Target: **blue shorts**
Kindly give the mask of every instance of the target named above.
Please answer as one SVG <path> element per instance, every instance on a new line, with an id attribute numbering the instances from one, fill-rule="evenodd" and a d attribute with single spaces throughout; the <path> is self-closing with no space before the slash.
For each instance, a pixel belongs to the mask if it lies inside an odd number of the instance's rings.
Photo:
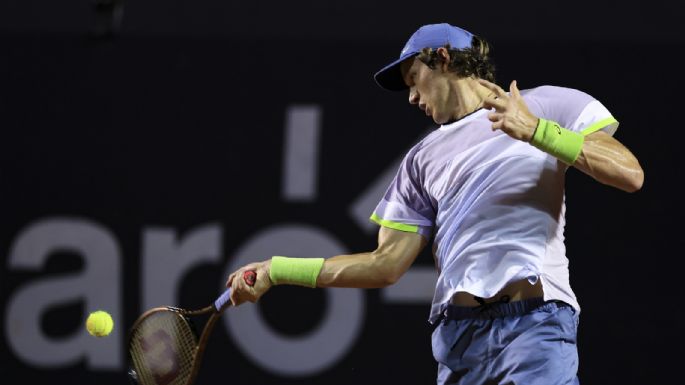
<path id="1" fill-rule="evenodd" d="M 519 385 L 556 385 L 577 384 L 578 355 L 576 342 L 578 319 L 572 306 L 558 302 L 545 302 L 540 298 L 536 298 L 508 303 L 498 303 L 484 310 L 467 307 L 448 306 L 441 321 L 434 331 L 432 337 L 433 354 L 438 363 L 438 385 L 485 385 L 496 384 Z"/>

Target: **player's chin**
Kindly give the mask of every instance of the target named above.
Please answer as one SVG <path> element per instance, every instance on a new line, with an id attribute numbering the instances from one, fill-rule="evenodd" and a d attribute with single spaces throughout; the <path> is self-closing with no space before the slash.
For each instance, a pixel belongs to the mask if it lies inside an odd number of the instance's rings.
<path id="1" fill-rule="evenodd" d="M 447 116 L 443 116 L 435 114 L 432 115 L 433 121 L 437 124 L 442 125 L 450 121 L 450 118 Z"/>

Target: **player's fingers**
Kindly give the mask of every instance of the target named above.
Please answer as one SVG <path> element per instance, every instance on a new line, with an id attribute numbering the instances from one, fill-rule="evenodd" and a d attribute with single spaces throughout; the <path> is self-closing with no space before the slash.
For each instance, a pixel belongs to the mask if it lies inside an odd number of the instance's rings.
<path id="1" fill-rule="evenodd" d="M 519 90 L 517 86 L 517 81 L 515 80 L 513 80 L 510 85 L 510 92 L 512 96 L 516 98 L 520 98 L 521 96 Z"/>
<path id="2" fill-rule="evenodd" d="M 254 302 L 255 295 L 253 286 L 249 284 L 249 282 L 245 279 L 246 275 L 246 272 L 251 271 L 246 267 L 238 273 L 239 274 L 236 278 L 237 286 L 239 291 L 240 299 L 243 301 L 247 301 Z M 241 279 L 237 279 L 237 277 L 241 277 Z"/>
<path id="3" fill-rule="evenodd" d="M 236 306 L 240 305 L 239 299 L 236 291 L 234 287 L 232 287 L 231 290 L 230 301 L 232 305 L 232 306 Z"/>
<path id="4" fill-rule="evenodd" d="M 241 292 L 246 290 L 247 286 L 245 282 L 244 275 L 244 271 L 246 270 L 241 269 L 235 273 L 234 280 L 234 284 Z"/>
<path id="5" fill-rule="evenodd" d="M 248 297 L 247 295 L 247 300 L 252 303 L 256 303 L 259 298 L 257 294 L 256 294 L 253 289 Z"/>
<path id="6" fill-rule="evenodd" d="M 256 272 L 253 270 L 247 270 L 242 274 L 242 278 L 248 286 L 254 286 L 256 279 Z"/>
<path id="7" fill-rule="evenodd" d="M 234 278 L 235 274 L 236 273 L 231 273 L 233 274 L 230 274 L 225 285 L 227 288 L 232 286 L 232 282 Z"/>
<path id="8" fill-rule="evenodd" d="M 484 79 L 479 79 L 476 80 L 478 80 L 480 84 L 484 86 L 492 91 L 494 91 L 498 97 L 503 98 L 508 96 L 507 94 L 501 87 L 494 83 L 488 81 Z"/>
<path id="9" fill-rule="evenodd" d="M 231 288 L 232 292 L 231 293 L 231 300 L 234 306 L 237 306 L 241 304 L 245 301 L 244 296 L 244 289 L 241 284 L 242 280 L 238 279 L 235 279 L 237 275 L 240 271 L 233 273 L 233 278 Z"/>
<path id="10" fill-rule="evenodd" d="M 500 121 L 503 117 L 503 114 L 495 112 L 491 113 L 489 113 L 487 117 L 492 122 L 496 122 Z"/>
<path id="11" fill-rule="evenodd" d="M 259 262 L 257 263 L 252 263 L 245 266 L 241 276 L 248 286 L 252 287 L 256 287 L 258 282 L 263 279 L 268 277 L 268 273 L 263 267 L 264 262 Z"/>
<path id="12" fill-rule="evenodd" d="M 488 109 L 490 109 L 494 108 L 499 111 L 503 110 L 505 109 L 507 104 L 505 100 L 486 97 L 483 102 L 483 106 Z"/>

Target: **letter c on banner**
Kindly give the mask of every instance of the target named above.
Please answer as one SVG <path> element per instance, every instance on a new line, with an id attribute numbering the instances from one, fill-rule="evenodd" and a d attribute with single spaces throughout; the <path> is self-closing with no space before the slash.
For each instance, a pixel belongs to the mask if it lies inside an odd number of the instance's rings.
<path id="1" fill-rule="evenodd" d="M 318 326 L 305 335 L 295 337 L 282 335 L 269 326 L 262 316 L 257 305 L 248 303 L 232 310 L 230 316 L 222 318 L 233 340 L 250 360 L 259 366 L 277 375 L 293 377 L 311 376 L 330 367 L 342 359 L 354 344 L 361 330 L 364 316 L 364 297 L 361 289 L 315 289 L 326 291 L 326 312 Z M 315 227 L 292 224 L 274 226 L 259 233 L 246 241 L 242 246 L 232 253 L 235 257 L 229 265 L 224 278 L 241 266 L 252 262 L 265 260 L 274 255 L 283 255 L 297 257 L 327 257 L 346 253 L 344 246 L 327 233 Z"/>

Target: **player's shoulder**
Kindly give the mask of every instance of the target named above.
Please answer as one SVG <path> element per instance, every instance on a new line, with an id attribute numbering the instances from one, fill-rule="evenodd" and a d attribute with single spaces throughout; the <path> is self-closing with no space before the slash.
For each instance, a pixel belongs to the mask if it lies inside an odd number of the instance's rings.
<path id="1" fill-rule="evenodd" d="M 563 111 L 580 113 L 583 108 L 595 100 L 592 96 L 583 91 L 576 89 L 567 87 L 548 85 L 545 85 L 522 91 L 521 94 L 531 108 L 544 115 Z"/>
<path id="2" fill-rule="evenodd" d="M 550 85 L 542 85 L 537 87 L 520 91 L 523 97 L 524 96 L 542 98 L 573 97 L 592 97 L 583 91 L 573 88 L 566 87 L 562 86 Z"/>
<path id="3" fill-rule="evenodd" d="M 412 147 L 411 146 L 410 152 L 415 152 L 423 150 L 426 147 L 439 140 L 441 136 L 442 132 L 439 128 L 435 128 L 426 131 L 422 133 L 422 134 Z"/>
<path id="4" fill-rule="evenodd" d="M 428 131 L 424 132 L 420 138 L 414 143 L 404 155 L 403 162 L 412 164 L 416 162 L 418 158 L 422 156 L 421 154 L 424 154 L 431 151 L 431 150 L 436 143 L 439 143 L 442 132 L 438 129 Z"/>

